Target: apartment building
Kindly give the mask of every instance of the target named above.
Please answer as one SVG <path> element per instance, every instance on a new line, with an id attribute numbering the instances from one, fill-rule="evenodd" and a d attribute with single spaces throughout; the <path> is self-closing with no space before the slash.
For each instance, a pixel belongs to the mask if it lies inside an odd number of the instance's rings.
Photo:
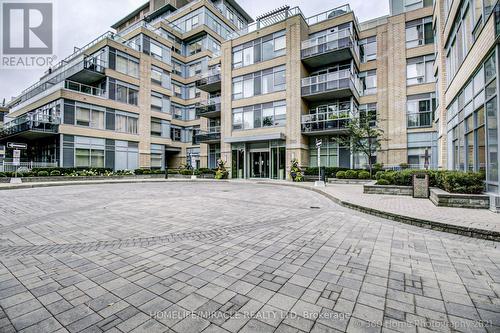
<path id="1" fill-rule="evenodd" d="M 215 167 L 218 158 L 226 161 L 232 178 L 261 178 L 286 179 L 293 158 L 303 167 L 317 165 L 316 139 L 321 139 L 320 162 L 322 166 L 363 167 L 368 163 L 363 156 L 351 153 L 349 147 L 338 146 L 336 138 L 347 134 L 347 124 L 358 116 L 383 130 L 382 146 L 376 154 L 376 161 L 390 167 L 404 163 L 416 168 L 454 169 L 486 172 L 489 192 L 499 194 L 497 67 L 498 5 L 492 0 L 390 0 L 390 15 L 360 23 L 348 4 L 306 18 L 298 7 L 284 6 L 253 19 L 233 0 L 174 1 L 150 1 L 112 26 L 117 32 L 107 33 L 76 52 L 9 104 L 11 121 L 2 134 L 2 140 L 27 140 L 32 147 L 25 157 L 67 166 L 102 166 L 120 169 L 178 167 L 182 163 L 197 167 Z"/>

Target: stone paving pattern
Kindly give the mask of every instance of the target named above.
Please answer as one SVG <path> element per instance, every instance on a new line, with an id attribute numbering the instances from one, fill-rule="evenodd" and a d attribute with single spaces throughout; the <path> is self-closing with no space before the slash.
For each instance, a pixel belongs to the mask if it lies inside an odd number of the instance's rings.
<path id="1" fill-rule="evenodd" d="M 208 332 L 453 332 L 500 332 L 500 251 L 498 243 L 423 229 L 386 220 L 343 208 L 319 194 L 299 188 L 239 183 L 147 183 L 137 184 L 94 185 L 24 189 L 0 192 L 0 200 L 16 204 L 1 206 L 0 223 L 0 332 Z"/>
<path id="2" fill-rule="evenodd" d="M 500 214 L 495 213 L 485 209 L 473 209 L 461 208 L 441 207 L 435 206 L 429 199 L 415 199 L 409 196 L 386 195 L 370 194 L 363 194 L 363 185 L 343 184 L 329 184 L 323 190 L 340 200 L 366 207 L 388 212 L 407 216 L 424 220 L 434 221 L 448 224 L 498 232 L 500 232 Z"/>

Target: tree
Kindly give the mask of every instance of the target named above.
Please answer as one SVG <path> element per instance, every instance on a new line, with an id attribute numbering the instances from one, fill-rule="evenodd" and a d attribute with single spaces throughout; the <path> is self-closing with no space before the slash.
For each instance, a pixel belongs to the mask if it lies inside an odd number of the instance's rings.
<path id="1" fill-rule="evenodd" d="M 360 153 L 367 157 L 370 175 L 372 177 L 373 163 L 373 158 L 376 152 L 381 146 L 381 142 L 383 138 L 383 131 L 374 126 L 369 125 L 371 122 L 367 115 L 364 117 L 356 117 L 352 119 L 346 127 L 348 134 L 343 137 L 337 137 L 333 139 L 341 146 L 350 147 L 351 153 L 354 154 Z"/>

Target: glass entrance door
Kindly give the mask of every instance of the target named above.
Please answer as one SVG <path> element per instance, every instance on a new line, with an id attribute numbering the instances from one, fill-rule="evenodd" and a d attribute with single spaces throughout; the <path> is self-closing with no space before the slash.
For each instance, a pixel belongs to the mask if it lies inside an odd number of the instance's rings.
<path id="1" fill-rule="evenodd" d="M 271 148 L 271 178 L 273 179 L 277 179 L 284 180 L 285 178 L 285 147 L 275 147 Z"/>
<path id="2" fill-rule="evenodd" d="M 264 152 L 250 152 L 251 157 L 250 161 L 251 165 L 251 178 L 269 178 L 269 152 L 268 151 Z"/>

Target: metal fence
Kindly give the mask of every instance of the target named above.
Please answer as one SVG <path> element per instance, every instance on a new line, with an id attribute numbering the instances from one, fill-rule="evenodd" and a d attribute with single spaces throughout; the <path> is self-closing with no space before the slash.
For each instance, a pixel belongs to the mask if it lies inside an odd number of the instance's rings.
<path id="1" fill-rule="evenodd" d="M 15 169 L 24 168 L 30 170 L 34 168 L 54 168 L 58 167 L 58 162 L 36 162 L 32 161 L 26 162 L 22 162 L 17 166 L 16 167 L 12 161 L 5 161 L 5 160 L 0 163 L 0 172 L 14 172 L 17 170 Z"/>

